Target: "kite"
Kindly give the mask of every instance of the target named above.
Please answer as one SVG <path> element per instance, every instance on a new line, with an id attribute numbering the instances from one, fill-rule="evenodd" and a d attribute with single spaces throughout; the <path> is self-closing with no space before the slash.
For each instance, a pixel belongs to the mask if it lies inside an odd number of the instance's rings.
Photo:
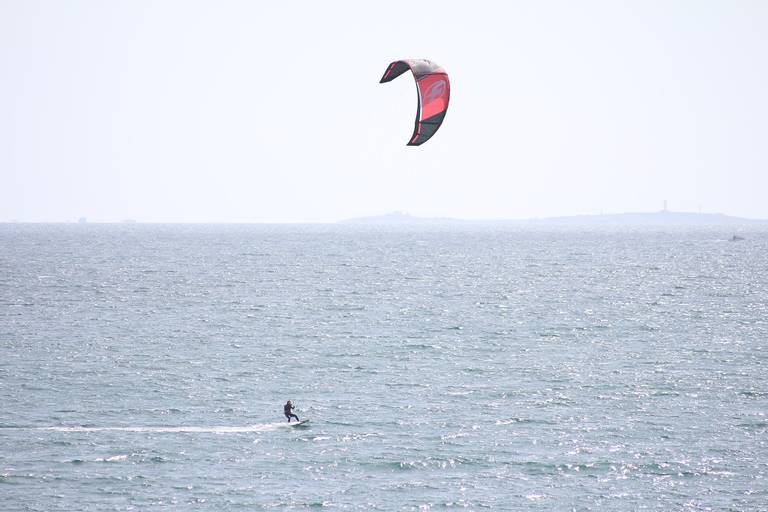
<path id="1" fill-rule="evenodd" d="M 418 97 L 417 111 L 414 132 L 407 145 L 412 146 L 418 146 L 430 139 L 437 131 L 442 123 L 448 107 L 450 95 L 450 84 L 448 76 L 444 69 L 429 60 L 419 59 L 393 61 L 389 66 L 381 79 L 379 83 L 386 83 L 396 78 L 410 69 L 416 82 Z"/>

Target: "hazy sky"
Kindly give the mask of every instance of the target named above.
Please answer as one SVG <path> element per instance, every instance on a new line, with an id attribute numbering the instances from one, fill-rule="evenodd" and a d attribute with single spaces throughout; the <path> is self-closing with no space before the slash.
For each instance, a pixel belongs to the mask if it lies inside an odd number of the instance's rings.
<path id="1" fill-rule="evenodd" d="M 421 216 L 504 218 L 659 210 L 666 198 L 671 209 L 768 218 L 768 1 L 502 1 L 270 2 L 246 1 L 64 1 L 0 0 L 0 221 L 71 221 L 83 216 L 92 221 L 205 222 L 323 222 L 400 210 Z M 422 147 L 407 147 L 415 116 L 416 90 L 410 74 L 384 85 L 377 83 L 391 60 L 425 57 L 442 65 L 452 78 L 452 101 L 441 130 Z"/>

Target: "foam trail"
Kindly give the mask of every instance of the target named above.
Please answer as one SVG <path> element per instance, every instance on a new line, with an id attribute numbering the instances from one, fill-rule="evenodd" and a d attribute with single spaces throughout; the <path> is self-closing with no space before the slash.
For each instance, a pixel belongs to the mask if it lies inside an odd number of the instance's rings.
<path id="1" fill-rule="evenodd" d="M 62 432 L 107 432 L 111 431 L 120 432 L 157 433 L 215 433 L 219 434 L 234 433 L 248 433 L 272 431 L 282 428 L 286 428 L 292 426 L 286 422 L 280 422 L 278 423 L 272 423 L 258 424 L 246 426 L 138 426 L 116 427 L 67 427 L 63 426 L 41 427 L 34 428 L 37 430 L 42 430 Z"/>

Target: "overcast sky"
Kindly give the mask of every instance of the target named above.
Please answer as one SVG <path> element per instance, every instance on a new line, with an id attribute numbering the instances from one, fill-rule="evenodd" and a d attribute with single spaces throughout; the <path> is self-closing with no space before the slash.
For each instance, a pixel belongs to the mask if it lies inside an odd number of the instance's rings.
<path id="1" fill-rule="evenodd" d="M 332 222 L 348 217 L 402 210 L 414 215 L 471 218 L 517 218 L 659 210 L 667 199 L 671 210 L 714 212 L 768 219 L 768 1 L 530 1 L 513 2 L 387 1 L 66 1 L 0 0 L 0 221 L 118 221 L 129 218 L 149 222 Z M 451 76 L 452 102 L 441 130 L 422 147 L 407 147 L 416 111 L 416 89 L 409 73 L 388 84 L 377 83 L 391 60 L 425 57 L 442 65 Z"/>

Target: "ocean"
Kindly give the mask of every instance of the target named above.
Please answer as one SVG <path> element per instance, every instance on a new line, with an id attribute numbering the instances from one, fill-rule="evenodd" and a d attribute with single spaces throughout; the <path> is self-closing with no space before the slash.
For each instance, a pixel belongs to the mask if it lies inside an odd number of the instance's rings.
<path id="1" fill-rule="evenodd" d="M 43 224 L 0 224 L 0 511 L 30 511 L 449 510 L 768 510 L 768 227 L 740 227 L 744 241 L 730 242 L 734 228 L 555 228 L 494 225 L 443 226 Z M 306 425 L 289 427 L 281 407 L 289 398 Z"/>

